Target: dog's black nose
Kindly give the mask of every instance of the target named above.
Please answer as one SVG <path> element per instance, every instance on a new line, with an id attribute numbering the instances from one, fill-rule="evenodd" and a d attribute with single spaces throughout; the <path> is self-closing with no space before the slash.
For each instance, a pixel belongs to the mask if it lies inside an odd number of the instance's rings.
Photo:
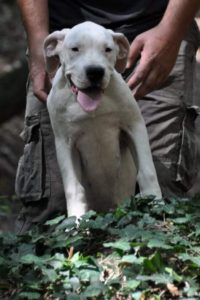
<path id="1" fill-rule="evenodd" d="M 86 69 L 86 74 L 88 78 L 90 81 L 95 83 L 101 81 L 103 77 L 105 72 L 103 67 L 99 66 L 88 66 Z"/>

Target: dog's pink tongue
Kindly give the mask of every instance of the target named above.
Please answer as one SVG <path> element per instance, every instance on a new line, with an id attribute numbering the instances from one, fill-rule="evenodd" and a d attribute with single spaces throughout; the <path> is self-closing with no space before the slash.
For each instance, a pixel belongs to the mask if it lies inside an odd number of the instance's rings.
<path id="1" fill-rule="evenodd" d="M 84 111 L 89 112 L 96 110 L 100 103 L 101 97 L 101 93 L 99 93 L 95 95 L 90 95 L 90 96 L 86 94 L 79 90 L 77 96 L 77 100 Z"/>

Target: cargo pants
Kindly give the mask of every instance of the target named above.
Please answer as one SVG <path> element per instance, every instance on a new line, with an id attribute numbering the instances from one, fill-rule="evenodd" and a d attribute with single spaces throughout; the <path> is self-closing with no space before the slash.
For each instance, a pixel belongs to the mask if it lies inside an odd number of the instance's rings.
<path id="1" fill-rule="evenodd" d="M 153 157 L 163 195 L 165 197 L 176 196 L 183 197 L 187 196 L 187 192 L 193 184 L 198 170 L 197 155 L 197 146 L 194 128 L 194 122 L 197 115 L 197 109 L 193 104 L 193 83 L 195 56 L 199 43 L 199 33 L 195 24 L 193 24 L 182 42 L 176 63 L 168 78 L 161 88 L 152 92 L 142 99 L 138 103 L 146 123 Z M 46 104 L 41 102 L 34 96 L 30 82 L 27 87 L 27 101 L 25 117 L 25 126 L 22 135 L 25 145 L 23 154 L 19 161 L 16 177 L 16 194 L 23 204 L 23 208 L 17 222 L 16 229 L 17 232 L 23 232 L 30 228 L 34 223 L 41 223 L 50 218 L 66 212 L 66 205 L 61 177 L 57 162 L 55 149 L 54 138 L 46 106 Z M 127 79 L 130 75 L 125 73 L 123 78 Z"/>

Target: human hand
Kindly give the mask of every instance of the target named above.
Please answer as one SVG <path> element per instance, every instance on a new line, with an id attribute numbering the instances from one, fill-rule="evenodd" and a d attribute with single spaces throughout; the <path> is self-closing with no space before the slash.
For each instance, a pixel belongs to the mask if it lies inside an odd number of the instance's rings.
<path id="1" fill-rule="evenodd" d="M 39 99 L 37 100 L 44 101 L 44 103 L 47 99 L 48 93 L 51 87 L 51 84 L 49 76 L 46 71 L 44 56 L 43 51 L 43 46 L 44 40 L 47 35 L 46 31 L 45 33 L 41 33 L 39 37 L 35 38 L 37 37 L 30 35 L 29 38 L 29 62 L 30 78 L 32 83 L 34 95 Z"/>
<path id="2" fill-rule="evenodd" d="M 51 85 L 49 77 L 45 69 L 45 64 L 43 54 L 41 50 L 40 53 L 31 53 L 29 58 L 30 78 L 32 82 L 34 95 L 41 101 L 46 101 L 47 99 L 48 94 Z"/>
<path id="3" fill-rule="evenodd" d="M 155 89 L 160 87 L 164 82 L 167 78 L 175 63 L 178 53 L 181 41 L 179 37 L 174 35 L 169 29 L 167 30 L 160 25 L 137 36 L 130 46 L 130 52 L 128 60 L 127 68 L 129 68 L 135 63 L 138 58 L 140 58 L 139 64 L 131 77 L 128 82 L 129 87 L 134 91 L 134 95 L 137 100 L 140 99 L 147 94 Z"/>

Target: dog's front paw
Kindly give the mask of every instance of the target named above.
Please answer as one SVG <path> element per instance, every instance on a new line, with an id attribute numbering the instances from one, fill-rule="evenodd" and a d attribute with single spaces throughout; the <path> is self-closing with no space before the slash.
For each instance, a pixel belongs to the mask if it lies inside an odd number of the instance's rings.
<path id="1" fill-rule="evenodd" d="M 161 200 L 162 198 L 162 193 L 160 189 L 161 188 L 156 188 L 158 189 L 153 189 L 145 190 L 141 191 L 140 194 L 142 196 L 146 196 L 144 197 L 150 196 L 150 195 L 155 197 L 155 200 Z"/>
<path id="2" fill-rule="evenodd" d="M 68 217 L 74 216 L 78 219 L 88 211 L 88 207 L 84 191 L 84 189 L 80 188 L 81 189 L 76 189 L 75 193 L 71 191 L 70 193 L 68 192 L 66 197 L 67 203 L 67 209 Z"/>
<path id="3" fill-rule="evenodd" d="M 79 204 L 81 203 L 74 203 L 75 205 L 68 207 L 67 210 L 68 217 L 74 216 L 78 219 L 82 219 L 80 218 L 86 213 L 88 209 L 87 210 L 87 205 L 83 203 Z"/>

